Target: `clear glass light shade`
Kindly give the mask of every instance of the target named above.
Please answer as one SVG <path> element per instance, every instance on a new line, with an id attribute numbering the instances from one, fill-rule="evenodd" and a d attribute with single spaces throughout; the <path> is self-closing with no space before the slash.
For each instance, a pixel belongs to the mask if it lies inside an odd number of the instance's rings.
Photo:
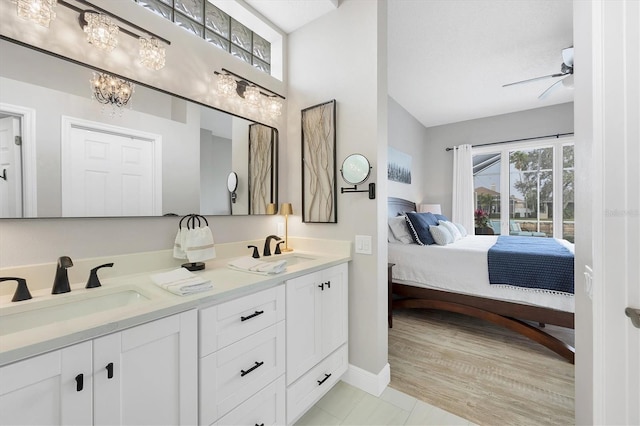
<path id="1" fill-rule="evenodd" d="M 219 74 L 217 84 L 218 93 L 228 97 L 234 95 L 236 92 L 237 87 L 237 83 L 235 79 L 231 75 L 225 74 Z"/>
<path id="2" fill-rule="evenodd" d="M 161 70 L 165 65 L 166 52 L 165 47 L 161 45 L 158 39 L 154 38 L 147 38 L 141 37 L 139 41 L 140 50 L 139 48 L 140 62 L 147 68 L 153 70 Z"/>
<path id="3" fill-rule="evenodd" d="M 112 51 L 118 44 L 117 36 L 119 32 L 119 27 L 108 16 L 92 12 L 85 12 L 84 17 L 86 24 L 84 27 L 84 31 L 87 36 L 87 41 L 91 44 L 106 51 Z"/>
<path id="4" fill-rule="evenodd" d="M 90 81 L 92 86 L 92 97 L 102 104 L 111 105 L 117 107 L 124 107 L 129 101 L 134 91 L 134 84 L 126 80 L 104 73 L 94 72 L 93 77 Z"/>
<path id="5" fill-rule="evenodd" d="M 281 100 L 277 97 L 273 96 L 274 97 L 269 97 L 266 101 L 266 105 L 268 113 L 273 117 L 277 117 L 281 116 L 282 112 L 282 109 L 283 105 Z"/>
<path id="6" fill-rule="evenodd" d="M 17 15 L 21 18 L 30 20 L 40 25 L 49 28 L 50 22 L 56 18 L 56 14 L 54 9 L 57 4 L 57 0 L 16 0 L 17 8 Z"/>
<path id="7" fill-rule="evenodd" d="M 261 97 L 260 91 L 257 87 L 253 86 L 247 86 L 244 93 L 244 97 L 247 103 L 251 105 L 252 106 L 256 106 L 256 107 L 260 105 Z"/>

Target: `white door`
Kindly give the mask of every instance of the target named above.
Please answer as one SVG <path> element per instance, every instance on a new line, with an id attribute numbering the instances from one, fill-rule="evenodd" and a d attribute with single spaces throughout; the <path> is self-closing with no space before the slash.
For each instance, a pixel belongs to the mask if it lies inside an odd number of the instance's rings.
<path id="1" fill-rule="evenodd" d="M 286 362 L 287 384 L 291 383 L 316 364 L 321 358 L 322 349 L 321 344 L 321 291 L 319 287 L 322 276 L 320 271 L 288 280 L 286 284 L 286 335 L 287 339 Z"/>
<path id="2" fill-rule="evenodd" d="M 20 120 L 16 117 L 5 117 L 0 120 L 0 218 L 18 218 L 23 216 L 22 189 L 22 164 L 21 145 L 16 143 L 16 137 L 20 137 Z"/>
<path id="3" fill-rule="evenodd" d="M 322 356 L 327 355 L 347 341 L 348 333 L 348 277 L 348 268 L 346 263 L 324 270 L 321 284 L 325 287 L 321 289 L 322 297 L 322 306 L 321 310 L 322 314 Z"/>
<path id="4" fill-rule="evenodd" d="M 592 35 L 591 58 L 576 56 L 576 62 L 583 60 L 586 66 L 592 65 L 592 93 L 584 93 L 583 103 L 575 106 L 582 108 L 592 102 L 592 114 L 587 123 L 577 123 L 592 142 L 592 169 L 584 172 L 592 173 L 591 185 L 593 216 L 592 230 L 593 264 L 593 424 L 620 425 L 640 425 L 640 329 L 634 327 L 625 314 L 625 307 L 640 309 L 640 33 L 640 3 L 636 0 L 595 0 L 586 4 L 574 3 L 576 10 L 587 19 L 580 21 Z M 586 324 L 577 323 L 577 328 Z"/>
<path id="5" fill-rule="evenodd" d="M 92 421 L 91 342 L 86 342 L 8 365 L 0 368 L 0 425 L 89 425 Z"/>
<path id="6" fill-rule="evenodd" d="M 62 168 L 62 209 L 64 217 L 125 216 L 151 216 L 159 213 L 155 211 L 155 179 L 160 178 L 154 175 L 154 147 L 152 141 L 105 132 L 76 127 L 72 127 L 62 156 L 70 161 Z"/>
<path id="7" fill-rule="evenodd" d="M 193 310 L 102 337 L 94 340 L 93 345 L 94 354 L 93 363 L 94 387 L 94 425 L 116 425 L 165 424 L 180 425 L 197 423 L 198 406 L 197 389 L 197 312 Z"/>

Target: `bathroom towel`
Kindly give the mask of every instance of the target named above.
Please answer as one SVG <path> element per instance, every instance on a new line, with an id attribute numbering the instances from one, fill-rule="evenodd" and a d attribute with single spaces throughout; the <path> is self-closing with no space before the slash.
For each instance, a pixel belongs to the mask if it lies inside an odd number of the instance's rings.
<path id="1" fill-rule="evenodd" d="M 174 243 L 173 253 L 173 257 L 177 259 L 186 259 L 187 257 L 184 247 L 185 240 L 188 229 L 180 227 L 176 235 Z"/>
<path id="2" fill-rule="evenodd" d="M 216 254 L 212 232 L 208 226 L 187 229 L 182 246 L 187 258 L 190 262 L 199 262 L 209 260 L 215 258 Z"/>
<path id="3" fill-rule="evenodd" d="M 160 287 L 174 294 L 184 296 L 208 290 L 214 287 L 211 282 L 191 272 L 184 268 L 179 268 L 168 272 L 155 274 L 150 276 L 153 282 Z"/>
<path id="4" fill-rule="evenodd" d="M 277 274 L 286 271 L 286 260 L 273 261 L 267 262 L 247 256 L 235 259 L 229 262 L 228 265 L 230 268 L 242 271 L 266 275 Z"/>

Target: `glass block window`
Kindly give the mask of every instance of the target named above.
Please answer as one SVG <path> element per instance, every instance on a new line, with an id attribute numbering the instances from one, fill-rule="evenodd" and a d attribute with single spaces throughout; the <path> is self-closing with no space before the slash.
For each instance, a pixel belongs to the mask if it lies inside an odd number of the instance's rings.
<path id="1" fill-rule="evenodd" d="M 190 32 L 208 41 L 213 45 L 250 64 L 269 75 L 271 71 L 271 44 L 248 28 L 206 0 L 131 0 L 171 21 Z"/>

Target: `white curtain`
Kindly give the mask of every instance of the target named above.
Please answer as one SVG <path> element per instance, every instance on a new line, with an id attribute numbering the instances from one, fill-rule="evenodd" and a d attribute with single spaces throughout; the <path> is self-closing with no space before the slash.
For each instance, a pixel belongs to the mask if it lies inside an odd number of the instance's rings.
<path id="1" fill-rule="evenodd" d="M 470 234 L 474 234 L 474 211 L 473 188 L 473 178 L 472 147 L 468 144 L 464 144 L 453 148 L 453 187 L 452 210 L 452 221 L 461 224 L 467 229 Z"/>

